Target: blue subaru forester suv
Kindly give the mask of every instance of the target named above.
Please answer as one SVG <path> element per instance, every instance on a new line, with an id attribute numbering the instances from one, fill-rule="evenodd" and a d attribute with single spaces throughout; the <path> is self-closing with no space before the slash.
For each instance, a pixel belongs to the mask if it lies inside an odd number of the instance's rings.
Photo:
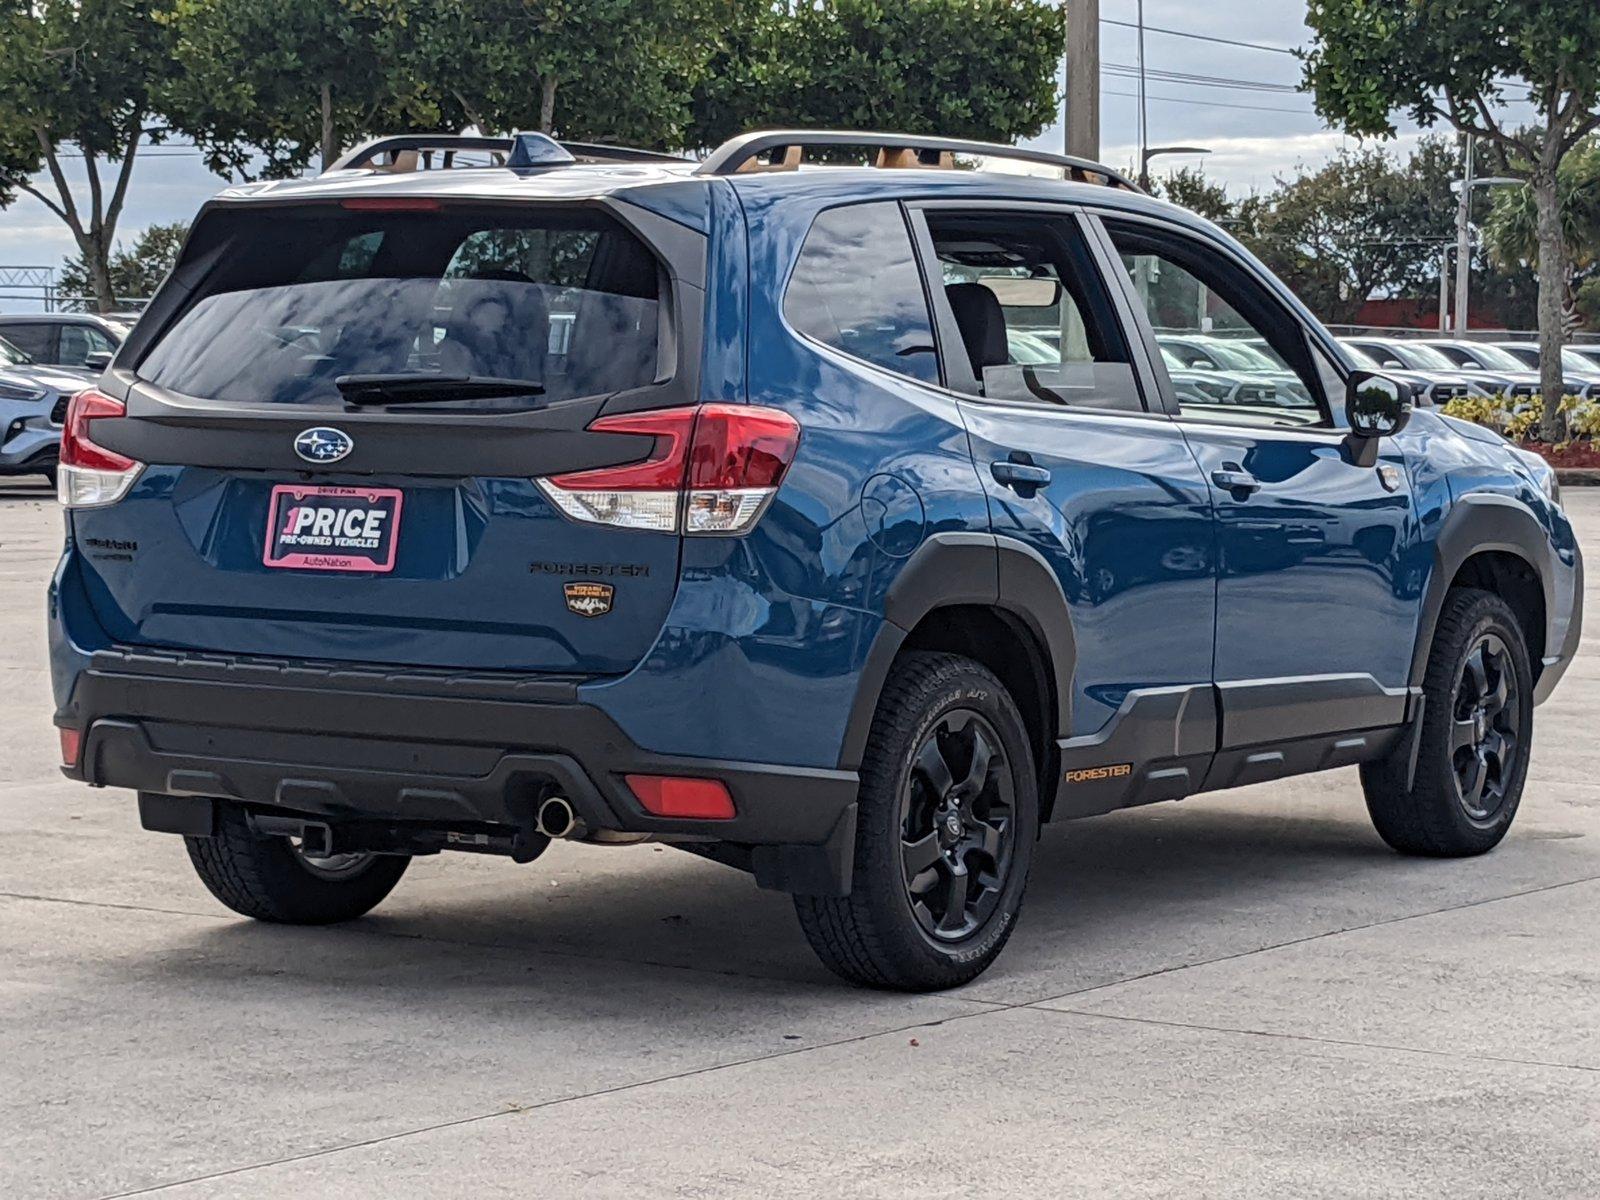
<path id="1" fill-rule="evenodd" d="M 60 456 L 67 545 L 50 590 L 51 656 L 64 770 L 75 780 L 134 789 L 145 828 L 184 835 L 200 879 L 228 907 L 268 922 L 325 923 L 359 917 L 389 893 L 413 855 L 459 850 L 534 860 L 555 837 L 610 844 L 658 840 L 730 865 L 793 895 L 803 932 L 830 969 L 864 985 L 926 990 L 970 981 L 993 961 L 1014 929 L 1042 823 L 1355 764 L 1379 834 L 1405 854 L 1476 855 L 1507 833 L 1528 771 L 1534 712 L 1571 662 L 1580 633 L 1580 555 L 1549 469 L 1496 436 L 1413 404 L 1410 385 L 1356 369 L 1307 310 L 1227 234 L 1091 163 L 1005 147 L 903 135 L 788 131 L 735 138 L 701 162 L 542 138 L 393 137 L 364 146 L 318 179 L 233 187 L 202 209 L 176 268 L 98 385 L 72 402 Z M 1197 338 L 1239 344 L 1214 376 L 1167 348 Z"/>

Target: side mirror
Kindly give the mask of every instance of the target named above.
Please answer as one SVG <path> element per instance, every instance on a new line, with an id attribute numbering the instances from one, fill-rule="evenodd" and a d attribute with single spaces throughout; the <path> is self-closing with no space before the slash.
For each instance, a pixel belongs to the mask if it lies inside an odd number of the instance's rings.
<path id="1" fill-rule="evenodd" d="M 113 358 L 113 353 L 106 351 L 96 351 L 85 354 L 84 365 L 88 370 L 102 371 L 109 367 Z"/>
<path id="2" fill-rule="evenodd" d="M 1370 467 L 1376 464 L 1379 439 L 1394 436 L 1403 430 L 1411 416 L 1414 392 L 1410 384 L 1371 372 L 1357 371 L 1350 376 L 1347 386 L 1345 409 L 1350 431 L 1346 441 L 1356 465 Z"/>

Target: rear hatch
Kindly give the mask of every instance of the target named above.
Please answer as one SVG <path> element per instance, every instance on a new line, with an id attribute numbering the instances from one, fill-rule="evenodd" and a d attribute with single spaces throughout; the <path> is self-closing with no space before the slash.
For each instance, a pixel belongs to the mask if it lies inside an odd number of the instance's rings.
<path id="1" fill-rule="evenodd" d="M 693 403 L 692 356 L 679 353 L 684 326 L 701 312 L 674 300 L 678 274 L 613 207 L 599 203 L 496 205 L 382 197 L 356 200 L 219 206 L 204 213 L 169 288 L 185 290 L 154 338 L 117 361 L 127 418 L 94 423 L 95 442 L 147 465 L 124 500 L 72 513 L 91 603 L 116 641 L 228 654 L 470 669 L 611 673 L 629 670 L 656 639 L 675 592 L 680 544 L 676 529 L 622 528 L 576 520 L 555 508 L 539 478 L 649 459 L 658 440 L 648 434 L 589 431 L 595 418 Z"/>

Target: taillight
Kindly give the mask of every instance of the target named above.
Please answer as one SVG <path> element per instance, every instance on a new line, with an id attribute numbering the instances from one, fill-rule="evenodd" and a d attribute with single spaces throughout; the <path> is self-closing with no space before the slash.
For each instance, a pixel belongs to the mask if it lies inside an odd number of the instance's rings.
<path id="1" fill-rule="evenodd" d="M 58 471 L 58 499 L 66 508 L 90 508 L 113 504 L 122 499 L 145 465 L 95 443 L 91 435 L 94 422 L 123 418 L 127 414 L 124 403 L 91 389 L 73 395 L 68 405 L 62 435 Z"/>
<path id="2" fill-rule="evenodd" d="M 649 456 L 635 463 L 539 478 L 536 483 L 561 512 L 576 520 L 627 528 L 706 535 L 738 535 L 752 528 L 777 490 L 798 446 L 800 427 L 793 417 L 778 410 L 748 405 L 712 404 L 604 417 L 590 424 L 590 431 L 653 436 L 656 442 Z"/>

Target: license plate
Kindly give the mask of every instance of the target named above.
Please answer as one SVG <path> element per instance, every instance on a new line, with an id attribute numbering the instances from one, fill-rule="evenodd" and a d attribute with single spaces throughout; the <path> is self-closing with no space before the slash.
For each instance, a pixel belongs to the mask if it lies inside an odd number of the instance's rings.
<path id="1" fill-rule="evenodd" d="M 333 571 L 386 573 L 393 569 L 403 497 L 401 489 L 298 485 L 275 485 L 270 498 L 264 562 L 267 567 Z"/>

